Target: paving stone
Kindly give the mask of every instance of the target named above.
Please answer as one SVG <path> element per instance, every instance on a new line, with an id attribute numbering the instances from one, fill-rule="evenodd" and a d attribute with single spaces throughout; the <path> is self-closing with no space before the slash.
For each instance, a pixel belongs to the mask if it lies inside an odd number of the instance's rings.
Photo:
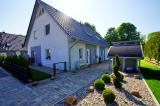
<path id="1" fill-rule="evenodd" d="M 42 84 L 41 83 L 39 84 L 35 87 L 25 85 L 21 83 L 17 80 L 11 76 L 7 76 L 0 79 L 0 106 L 15 106 L 13 105 L 20 106 L 51 106 L 55 104 L 56 102 L 60 101 L 69 95 L 73 94 L 73 93 L 82 88 L 92 81 L 94 79 L 98 77 L 100 77 L 101 74 L 106 72 L 107 69 L 108 71 L 108 63 L 104 63 L 97 66 L 92 67 L 86 70 L 80 70 L 74 75 L 73 76 L 71 72 L 60 73 L 62 74 L 57 74 L 56 79 L 54 80 L 46 80 L 48 81 Z"/>

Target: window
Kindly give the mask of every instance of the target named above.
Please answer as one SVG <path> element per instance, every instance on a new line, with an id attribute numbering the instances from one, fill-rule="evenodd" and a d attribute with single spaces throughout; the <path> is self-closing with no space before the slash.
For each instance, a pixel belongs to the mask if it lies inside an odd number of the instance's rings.
<path id="1" fill-rule="evenodd" d="M 42 7 L 39 11 L 39 16 L 43 14 L 44 13 L 44 9 Z"/>
<path id="2" fill-rule="evenodd" d="M 36 41 L 37 37 L 36 32 L 38 31 L 34 31 L 34 38 Z"/>
<path id="3" fill-rule="evenodd" d="M 79 48 L 79 58 L 82 59 L 83 57 L 83 49 L 81 48 Z"/>
<path id="4" fill-rule="evenodd" d="M 44 13 L 44 9 L 42 7 L 41 12 L 42 15 Z"/>
<path id="5" fill-rule="evenodd" d="M 45 51 L 46 57 L 47 60 L 51 60 L 51 50 L 50 49 L 46 49 Z"/>
<path id="6" fill-rule="evenodd" d="M 46 24 L 48 25 L 45 25 L 45 33 L 47 36 L 50 32 L 50 24 Z"/>

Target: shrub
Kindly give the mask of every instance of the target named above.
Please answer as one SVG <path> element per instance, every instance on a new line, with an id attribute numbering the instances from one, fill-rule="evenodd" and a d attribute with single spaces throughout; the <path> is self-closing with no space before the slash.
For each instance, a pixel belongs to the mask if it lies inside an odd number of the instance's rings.
<path id="1" fill-rule="evenodd" d="M 0 56 L 0 61 L 4 61 L 6 57 L 4 56 Z"/>
<path id="2" fill-rule="evenodd" d="M 112 75 L 112 79 L 113 83 L 116 88 L 122 88 L 122 84 L 119 80 L 115 75 Z"/>
<path id="3" fill-rule="evenodd" d="M 123 81 L 124 77 L 124 76 L 121 72 L 120 74 L 120 81 Z"/>
<path id="4" fill-rule="evenodd" d="M 19 56 L 8 56 L 7 58 L 6 56 L 5 63 L 14 64 L 15 64 L 28 68 L 29 64 L 28 60 L 22 56 L 17 57 Z"/>
<path id="5" fill-rule="evenodd" d="M 103 80 L 99 79 L 94 82 L 94 87 L 95 85 L 96 90 L 103 91 L 105 88 L 105 84 Z"/>
<path id="6" fill-rule="evenodd" d="M 124 75 L 122 73 L 118 72 L 116 73 L 115 74 L 115 75 L 119 81 L 123 81 L 124 77 Z"/>
<path id="7" fill-rule="evenodd" d="M 105 72 L 105 74 L 110 74 L 107 72 Z"/>
<path id="8" fill-rule="evenodd" d="M 109 89 L 105 89 L 103 92 L 103 96 L 104 100 L 106 103 L 110 103 L 114 102 L 115 98 L 115 95 L 113 91 Z"/>
<path id="9" fill-rule="evenodd" d="M 2 65 L 6 58 L 5 56 L 0 56 L 0 67 Z"/>
<path id="10" fill-rule="evenodd" d="M 114 60 L 115 58 L 115 63 L 113 67 L 113 74 L 111 75 L 112 79 L 112 81 L 115 87 L 117 88 L 121 88 L 122 87 L 122 83 L 119 81 L 123 81 L 124 77 L 119 71 L 121 63 L 120 65 L 120 61 L 119 56 L 115 56 Z"/>
<path id="11" fill-rule="evenodd" d="M 101 77 L 102 79 L 106 84 L 109 83 L 110 83 L 111 79 L 110 80 L 110 75 L 109 74 L 105 74 Z"/>
<path id="12" fill-rule="evenodd" d="M 29 65 L 29 61 L 25 58 L 23 56 L 19 56 L 18 59 L 19 63 L 18 61 L 18 64 L 24 67 L 28 67 Z"/>

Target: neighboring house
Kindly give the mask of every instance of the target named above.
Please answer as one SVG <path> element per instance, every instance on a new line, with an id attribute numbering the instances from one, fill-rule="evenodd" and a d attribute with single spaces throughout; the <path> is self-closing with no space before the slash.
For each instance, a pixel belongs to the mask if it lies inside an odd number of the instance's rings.
<path id="1" fill-rule="evenodd" d="M 25 48 L 22 48 L 22 44 L 24 44 L 25 36 L 12 34 L 7 33 L 3 32 L 0 32 L 0 55 L 6 56 L 17 55 L 23 55 L 25 56 L 27 52 Z"/>
<path id="2" fill-rule="evenodd" d="M 39 0 L 36 0 L 36 2 L 33 11 L 28 29 L 27 34 L 25 41 L 25 46 L 27 47 L 29 56 L 35 59 L 35 63 L 40 64 L 44 66 L 51 67 L 53 67 L 53 63 L 62 62 L 67 62 L 67 68 L 68 70 L 72 70 L 78 67 L 83 64 L 94 64 L 98 62 L 99 58 L 101 58 L 102 62 L 107 57 L 107 53 L 106 53 L 108 45 L 102 37 L 100 36 L 94 31 L 80 22 L 79 22 L 59 11 L 47 4 Z M 58 68 L 63 68 L 63 65 L 59 65 Z"/>
<path id="3" fill-rule="evenodd" d="M 108 58 L 112 59 L 112 66 L 115 63 L 113 57 L 114 59 L 114 56 L 118 55 L 120 58 L 121 64 L 120 69 L 123 71 L 128 71 L 135 70 L 135 71 L 139 69 L 140 60 L 144 57 L 143 54 L 143 50 L 141 45 L 139 41 L 126 41 L 122 42 L 115 42 L 114 41 L 113 46 L 110 47 L 108 51 Z"/>

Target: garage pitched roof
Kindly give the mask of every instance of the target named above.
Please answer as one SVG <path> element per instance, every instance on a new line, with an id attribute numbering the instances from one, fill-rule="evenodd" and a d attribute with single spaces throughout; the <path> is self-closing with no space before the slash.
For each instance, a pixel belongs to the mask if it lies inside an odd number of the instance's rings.
<path id="1" fill-rule="evenodd" d="M 70 38 L 75 38 L 79 40 L 85 41 L 89 43 L 98 45 L 103 46 L 108 46 L 108 43 L 100 36 L 94 31 L 85 25 L 80 22 L 77 21 L 72 18 L 61 12 L 49 5 L 40 0 L 37 0 L 34 8 L 34 11 L 33 11 L 30 23 L 28 30 L 27 35 L 25 42 L 26 44 L 26 42 L 29 38 L 30 32 L 32 28 L 29 28 L 33 26 L 33 24 L 32 20 L 34 20 L 35 16 L 34 16 L 36 12 L 35 13 L 36 9 L 36 6 L 40 5 L 40 6 L 45 9 L 44 10 L 48 12 L 48 13 L 53 19 L 61 28 Z"/>
<path id="2" fill-rule="evenodd" d="M 125 46 L 111 46 L 109 49 L 108 53 L 108 57 L 112 57 L 116 55 L 120 56 L 121 57 L 137 57 L 142 58 L 143 56 L 143 51 L 141 45 L 134 45 L 130 46 L 132 45 L 128 46 L 129 45 Z"/>

